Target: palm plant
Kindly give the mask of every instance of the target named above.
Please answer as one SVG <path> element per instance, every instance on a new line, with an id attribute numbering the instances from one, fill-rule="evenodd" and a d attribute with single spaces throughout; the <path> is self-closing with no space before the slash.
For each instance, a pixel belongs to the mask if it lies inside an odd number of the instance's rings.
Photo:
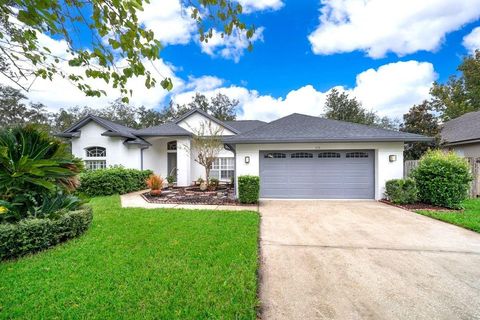
<path id="1" fill-rule="evenodd" d="M 33 126 L 17 127 L 0 130 L 0 201 L 10 204 L 5 206 L 16 214 L 18 219 L 24 217 L 30 212 L 37 211 L 31 209 L 41 207 L 46 198 L 55 196 L 59 192 L 69 193 L 79 185 L 77 176 L 83 168 L 82 161 L 73 157 L 68 151 L 65 144 Z"/>

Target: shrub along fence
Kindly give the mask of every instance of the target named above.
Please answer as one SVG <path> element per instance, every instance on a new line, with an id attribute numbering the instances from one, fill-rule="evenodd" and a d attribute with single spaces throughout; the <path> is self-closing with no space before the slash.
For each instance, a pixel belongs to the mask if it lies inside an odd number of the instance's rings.
<path id="1" fill-rule="evenodd" d="M 468 157 L 467 160 L 470 166 L 470 170 L 473 176 L 473 179 L 469 193 L 470 197 L 474 198 L 476 197 L 480 197 L 480 158 L 474 158 Z M 411 172 L 418 166 L 420 160 L 406 160 L 404 163 L 404 176 L 405 178 L 409 177 Z"/>

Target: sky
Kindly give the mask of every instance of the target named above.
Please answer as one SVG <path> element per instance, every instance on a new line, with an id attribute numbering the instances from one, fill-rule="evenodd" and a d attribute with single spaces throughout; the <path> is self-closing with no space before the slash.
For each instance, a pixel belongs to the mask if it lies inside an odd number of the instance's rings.
<path id="1" fill-rule="evenodd" d="M 318 116 L 324 112 L 325 97 L 332 88 L 344 90 L 361 101 L 364 107 L 376 111 L 379 115 L 400 118 L 413 105 L 429 98 L 429 90 L 433 81 L 444 82 L 453 74 L 464 56 L 480 48 L 480 0 L 260 0 L 238 0 L 244 8 L 243 20 L 256 26 L 256 33 L 252 39 L 254 47 L 252 53 L 247 50 L 248 42 L 240 32 L 222 39 L 217 32 L 208 44 L 199 43 L 197 32 L 185 6 L 181 6 L 180 0 L 152 0 L 139 16 L 142 24 L 151 29 L 164 46 L 159 60 L 146 64 L 155 74 L 172 77 L 175 87 L 170 93 L 159 87 L 149 90 L 144 87 L 142 79 L 132 80 L 130 86 L 135 91 L 130 103 L 157 109 L 164 108 L 171 99 L 180 104 L 187 103 L 197 91 L 209 96 L 221 92 L 239 101 L 238 118 L 270 121 L 295 112 Z M 78 105 L 101 107 L 118 97 L 118 92 L 106 87 L 107 97 L 87 98 L 67 81 L 57 78 L 53 81 L 36 80 L 27 96 L 35 102 L 42 102 L 52 110 Z M 39 40 L 60 55 L 65 54 L 66 43 L 43 35 Z"/>

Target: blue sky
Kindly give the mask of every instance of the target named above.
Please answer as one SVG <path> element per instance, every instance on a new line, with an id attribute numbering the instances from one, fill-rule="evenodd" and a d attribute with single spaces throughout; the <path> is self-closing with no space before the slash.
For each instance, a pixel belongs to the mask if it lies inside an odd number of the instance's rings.
<path id="1" fill-rule="evenodd" d="M 480 0 L 370 0 L 366 1 L 350 0 L 237 0 L 244 5 L 246 13 L 242 18 L 257 26 L 253 52 L 247 52 L 245 37 L 239 33 L 227 39 L 216 38 L 208 45 L 198 43 L 194 22 L 189 19 L 188 10 L 183 0 L 153 0 L 139 18 L 145 26 L 152 29 L 165 47 L 161 54 L 161 60 L 155 62 L 155 70 L 174 79 L 175 89 L 169 93 L 159 88 L 148 91 L 141 86 L 143 80 L 132 82 L 135 93 L 131 103 L 159 109 L 172 99 L 179 103 L 187 103 L 196 90 L 209 96 L 222 92 L 240 101 L 239 118 L 270 120 L 294 112 L 321 115 L 326 94 L 334 87 L 338 87 L 359 99 L 366 107 L 384 115 L 399 117 L 414 104 L 429 98 L 428 90 L 434 80 L 442 82 L 454 73 L 463 56 L 480 47 Z M 117 93 L 108 89 L 108 96 L 101 99 L 86 98 L 58 79 L 53 84 L 37 82 L 29 96 L 32 100 L 43 102 L 53 109 L 75 105 L 102 106 L 115 98 Z M 45 38 L 44 42 L 59 52 L 64 48 L 61 41 Z"/>

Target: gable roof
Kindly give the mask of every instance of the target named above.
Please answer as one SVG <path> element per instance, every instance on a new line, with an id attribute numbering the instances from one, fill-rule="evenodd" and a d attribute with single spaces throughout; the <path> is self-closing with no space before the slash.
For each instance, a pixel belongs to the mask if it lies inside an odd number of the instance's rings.
<path id="1" fill-rule="evenodd" d="M 160 125 L 138 130 L 136 131 L 136 135 L 144 137 L 151 136 L 190 136 L 193 134 L 175 123 L 165 123 Z"/>
<path id="2" fill-rule="evenodd" d="M 241 133 L 242 133 L 253 130 L 257 128 L 266 124 L 266 122 L 258 120 L 236 120 L 232 121 L 224 121 L 224 123 L 234 128 L 240 132 Z"/>
<path id="3" fill-rule="evenodd" d="M 95 115 L 90 114 L 85 117 L 77 122 L 69 128 L 59 135 L 65 137 L 73 137 L 78 136 L 78 130 L 89 122 L 93 121 L 107 130 L 106 132 L 102 133 L 102 135 L 111 136 L 118 136 L 133 139 L 137 138 L 134 134 L 136 130 L 119 124 Z"/>
<path id="4" fill-rule="evenodd" d="M 212 116 L 206 112 L 198 108 L 193 108 L 182 116 L 174 121 L 176 125 L 190 116 L 195 113 L 198 113 L 221 126 L 231 131 L 236 134 L 240 132 L 239 131 L 233 127 L 227 124 Z"/>
<path id="5" fill-rule="evenodd" d="M 390 130 L 364 125 L 334 120 L 295 113 L 261 126 L 256 129 L 230 137 L 223 139 L 227 143 L 277 143 L 300 142 L 327 142 L 352 141 L 431 141 L 431 138 L 420 135 Z"/>
<path id="6" fill-rule="evenodd" d="M 441 133 L 441 138 L 442 142 L 448 144 L 466 142 L 466 143 L 475 141 L 476 140 L 480 140 L 480 111 L 475 112 L 471 112 L 449 121 L 444 124 Z"/>

